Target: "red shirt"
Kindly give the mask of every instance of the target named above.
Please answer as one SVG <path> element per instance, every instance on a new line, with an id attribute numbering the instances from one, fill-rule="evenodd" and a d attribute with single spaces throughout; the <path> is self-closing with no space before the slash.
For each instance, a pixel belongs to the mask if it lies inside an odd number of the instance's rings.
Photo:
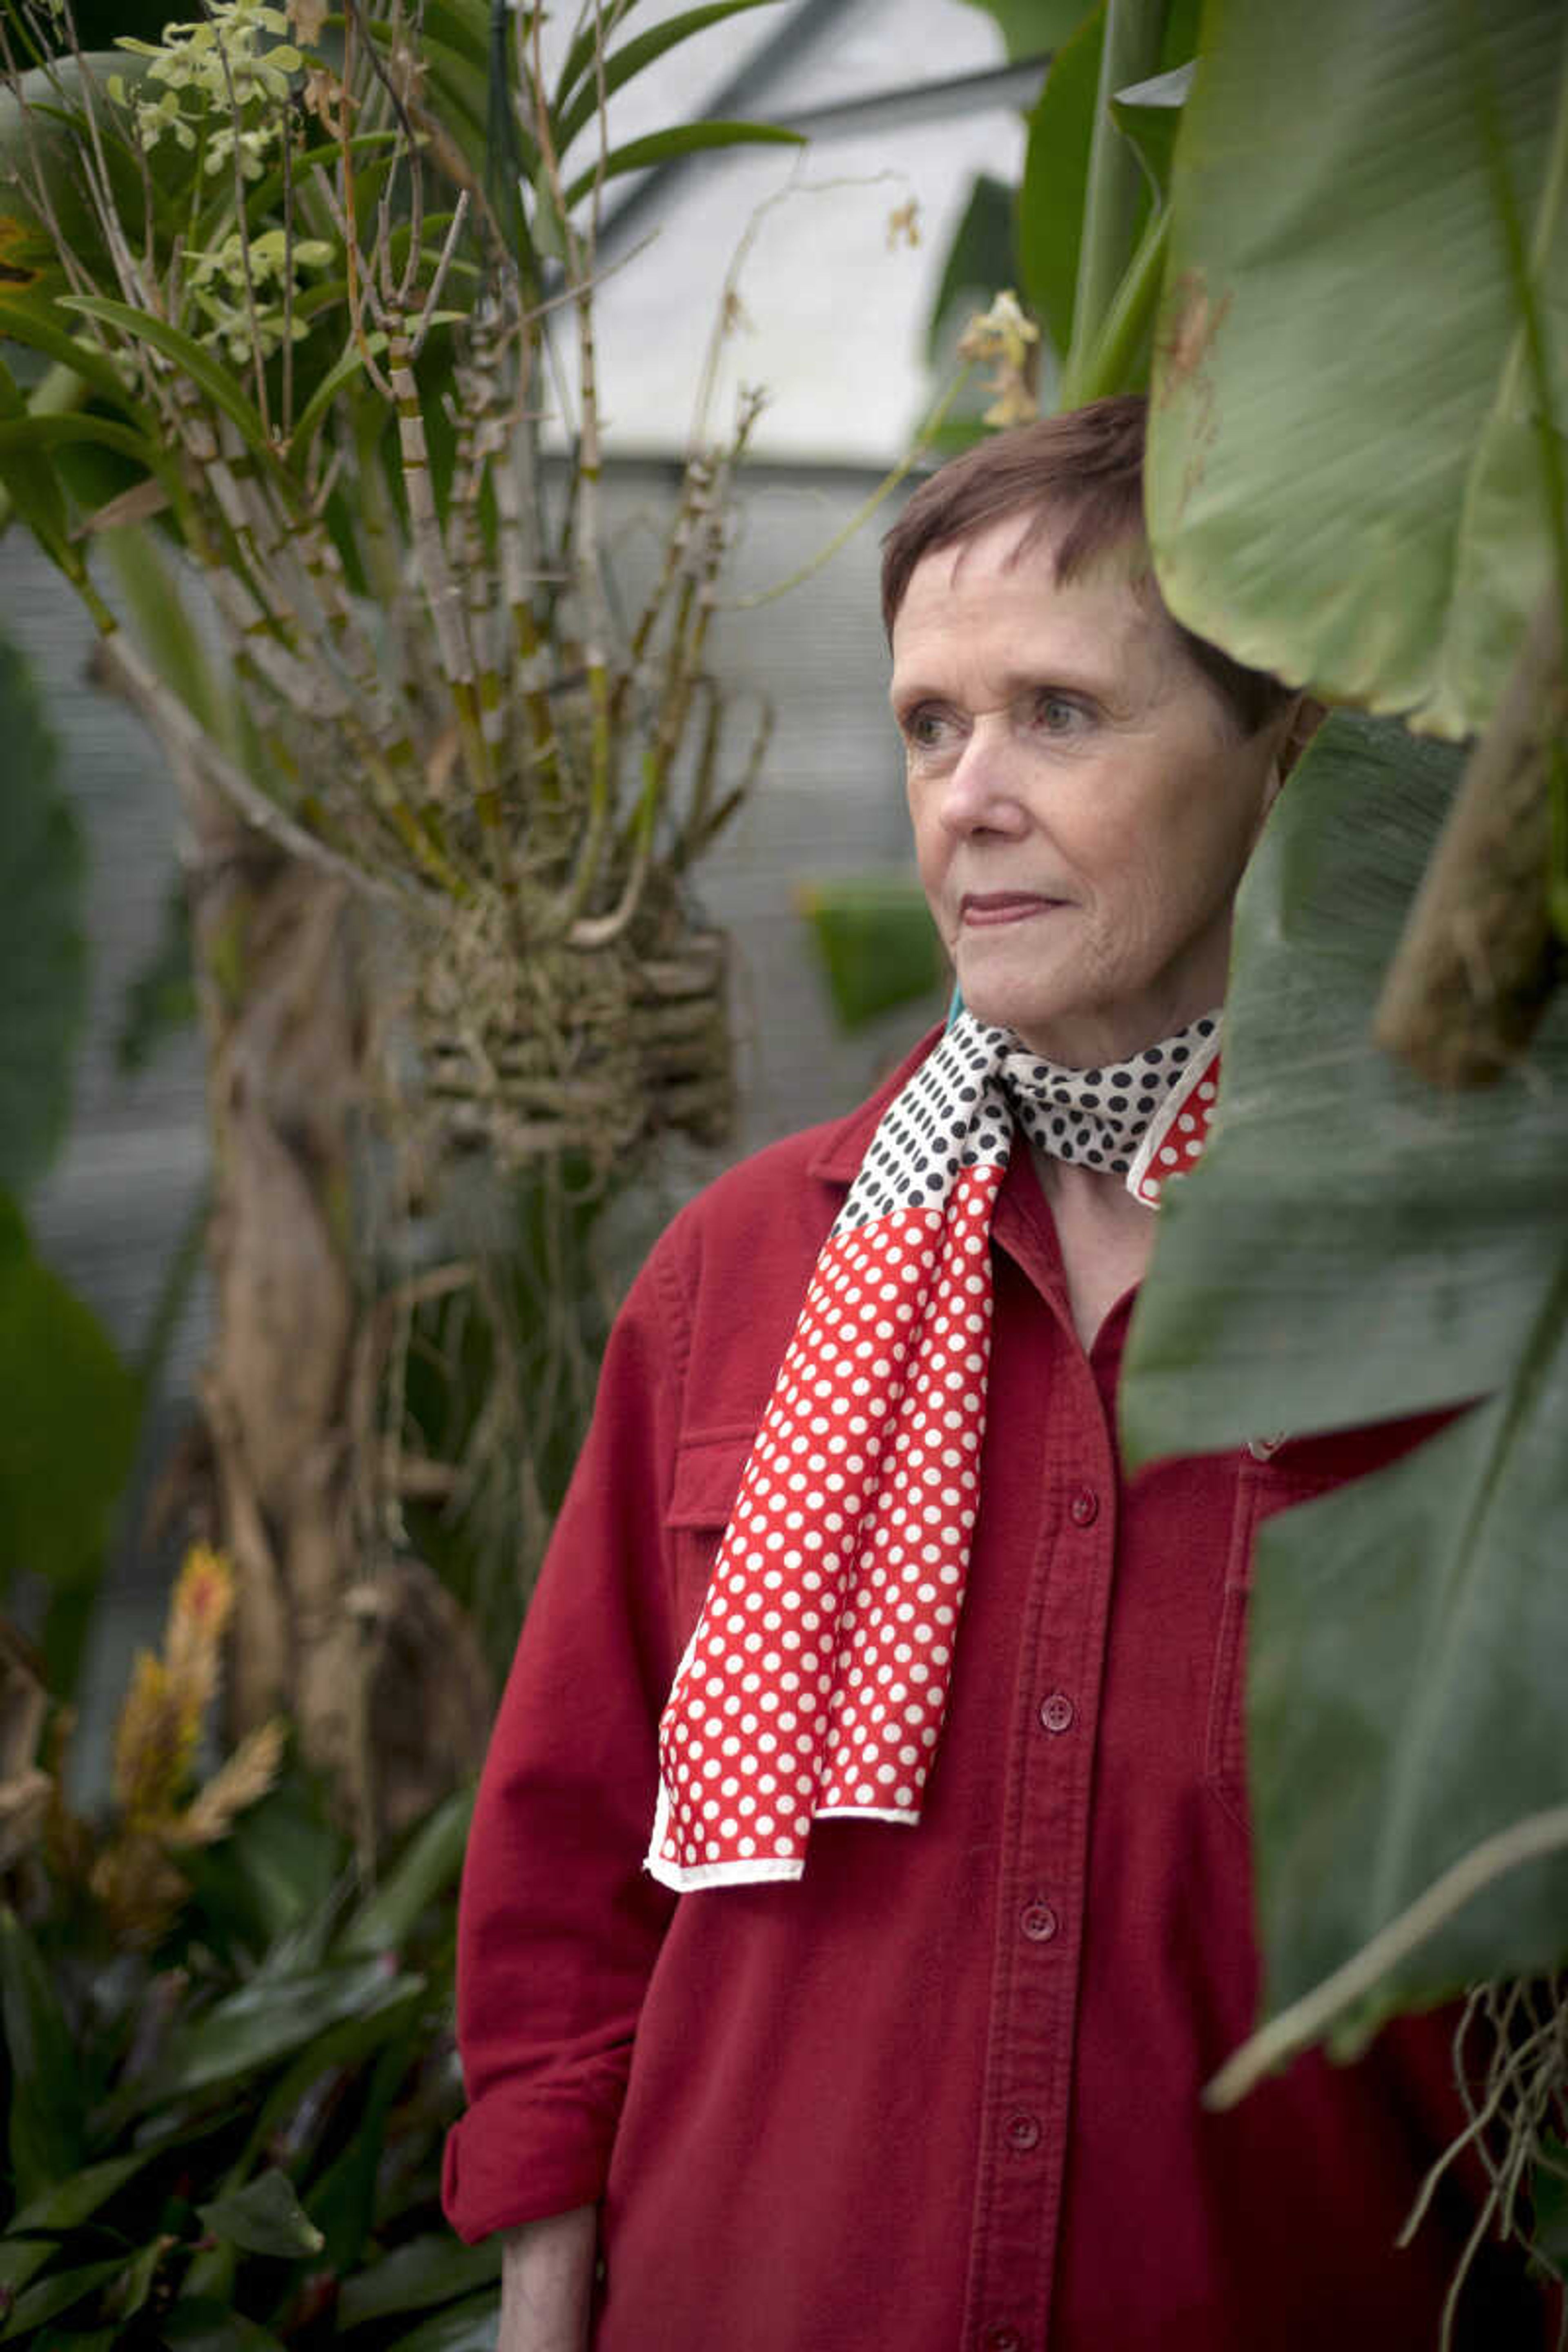
<path id="1" fill-rule="evenodd" d="M 1117 1306 L 1087 1357 L 1073 1329 L 1053 1225 L 1026 1153 L 1016 1154 L 992 1228 L 996 1314 L 979 1516 L 945 1727 L 920 1824 L 817 1823 L 801 1883 L 669 1895 L 642 1870 L 655 1801 L 655 1728 L 818 1251 L 899 1076 L 849 1121 L 787 1140 L 732 1171 L 674 1221 L 634 1288 L 609 1344 L 597 1411 L 505 1695 L 479 1801 L 459 1920 L 459 2036 L 471 2108 L 447 2146 L 447 2210 L 466 2238 L 598 2200 L 606 2256 L 595 2352 L 1224 2352 L 1433 2351 L 1443 2294 L 1473 2213 L 1453 2186 L 1406 2252 L 1393 2244 L 1428 2164 L 1457 2129 L 1445 2020 L 1400 2023 L 1349 2070 L 1310 2055 L 1225 2116 L 1204 2112 L 1198 2091 L 1253 2023 L 1258 1985 L 1243 1782 L 1241 1647 L 1254 1529 L 1268 1512 L 1392 1459 L 1432 1425 L 1412 1423 L 1121 1471 L 1113 1405 L 1131 1302 Z M 1461 2307 L 1460 2342 L 1507 2347 L 1537 2341 L 1533 2297 L 1489 2254 Z"/>

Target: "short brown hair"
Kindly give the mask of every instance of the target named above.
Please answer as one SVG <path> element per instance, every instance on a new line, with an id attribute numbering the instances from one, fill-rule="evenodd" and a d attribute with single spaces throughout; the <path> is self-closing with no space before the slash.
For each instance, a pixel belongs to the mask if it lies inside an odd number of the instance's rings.
<path id="1" fill-rule="evenodd" d="M 1029 517 L 1013 554 L 1020 556 L 1050 531 L 1055 580 L 1065 584 L 1117 548 L 1146 546 L 1142 488 L 1147 404 L 1140 395 L 1119 395 L 994 434 L 940 468 L 919 488 L 883 541 L 882 611 L 889 639 L 913 572 L 928 552 L 972 539 L 994 522 L 1015 514 Z M 1169 615 L 1150 567 L 1139 577 L 1138 589 L 1163 613 L 1188 656 L 1217 688 L 1245 735 L 1250 735 L 1287 708 L 1294 693 L 1270 675 L 1238 663 Z"/>

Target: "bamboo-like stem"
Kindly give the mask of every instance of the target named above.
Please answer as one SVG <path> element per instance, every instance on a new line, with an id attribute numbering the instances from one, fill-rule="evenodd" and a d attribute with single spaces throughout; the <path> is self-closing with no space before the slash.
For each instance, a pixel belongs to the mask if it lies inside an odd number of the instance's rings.
<path id="1" fill-rule="evenodd" d="M 429 455 L 406 319 L 397 312 L 385 317 L 387 371 L 397 416 L 401 468 L 408 509 L 412 551 L 436 638 L 439 661 L 450 695 L 475 800 L 493 788 L 489 751 L 479 723 L 474 662 L 460 586 L 452 576 L 431 481 Z"/>
<path id="2" fill-rule="evenodd" d="M 407 887 L 371 873 L 339 854 L 299 824 L 224 755 L 170 688 L 154 673 L 108 612 L 94 657 L 95 667 L 105 681 L 147 720 L 163 742 L 216 791 L 244 820 L 282 850 L 353 886 L 361 895 L 406 904 L 413 895 Z"/>

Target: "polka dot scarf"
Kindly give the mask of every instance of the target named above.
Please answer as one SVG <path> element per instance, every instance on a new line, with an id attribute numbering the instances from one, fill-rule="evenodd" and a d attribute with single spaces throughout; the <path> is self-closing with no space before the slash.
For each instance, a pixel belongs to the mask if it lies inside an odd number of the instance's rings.
<path id="1" fill-rule="evenodd" d="M 1216 1086 L 1217 1014 L 1113 1067 L 1061 1070 L 963 1013 L 888 1108 L 820 1257 L 742 1481 L 700 1620 L 682 1660 L 659 1728 L 660 1791 L 647 1867 L 679 1891 L 799 1877 L 814 1818 L 916 1822 L 943 1718 L 979 1488 L 991 1315 L 989 1231 L 1016 1122 L 1045 1152 L 1121 1173 L 1136 1197 L 1153 1206 L 1167 1178 L 1193 1165 L 1203 1150 Z"/>

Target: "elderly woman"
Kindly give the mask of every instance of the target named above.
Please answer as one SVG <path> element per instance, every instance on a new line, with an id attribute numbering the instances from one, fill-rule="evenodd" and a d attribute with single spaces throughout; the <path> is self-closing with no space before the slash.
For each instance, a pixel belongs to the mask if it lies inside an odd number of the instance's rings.
<path id="1" fill-rule="evenodd" d="M 850 1118 L 784 1142 L 731 1171 L 673 1222 L 629 1297 L 606 1355 L 595 1419 L 511 1675 L 481 1791 L 463 1895 L 459 2031 L 471 2107 L 448 2147 L 447 2209 L 465 2236 L 507 2231 L 501 2344 L 511 2352 L 1139 2352 L 1428 2350 L 1467 2214 L 1451 2189 L 1408 2252 L 1393 2248 L 1426 2167 L 1455 2128 L 1441 2026 L 1396 2026 L 1352 2069 L 1309 2057 L 1226 2116 L 1204 2112 L 1200 2086 L 1250 2027 L 1257 1992 L 1242 1767 L 1242 1631 L 1254 1530 L 1270 1511 L 1391 1459 L 1423 1433 L 1411 1423 L 1122 1471 L 1114 1435 L 1118 1370 L 1163 1189 L 1199 1155 L 1214 1100 L 1233 897 L 1302 730 L 1300 699 L 1180 630 L 1160 604 L 1142 533 L 1142 404 L 1117 400 L 1001 436 L 937 473 L 888 539 L 883 583 L 916 855 L 966 1009 Z M 1483 2272 L 1460 2309 L 1477 2344 L 1530 2341 L 1531 2305 L 1511 2278 Z"/>

